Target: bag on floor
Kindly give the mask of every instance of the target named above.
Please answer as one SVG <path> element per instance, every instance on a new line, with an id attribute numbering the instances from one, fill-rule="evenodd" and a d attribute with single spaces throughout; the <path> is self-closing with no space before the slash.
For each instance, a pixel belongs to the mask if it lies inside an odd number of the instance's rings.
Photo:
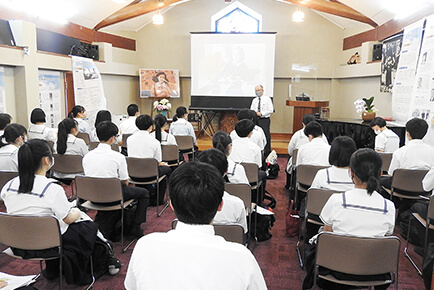
<path id="1" fill-rule="evenodd" d="M 95 279 L 97 279 L 103 275 L 108 271 L 109 263 L 111 259 L 111 258 L 115 258 L 114 253 L 112 246 L 109 242 L 105 242 L 97 238 L 94 245 L 94 249 L 92 253 L 93 267 L 94 275 Z"/>
<path id="2" fill-rule="evenodd" d="M 275 198 L 271 195 L 271 193 L 266 190 L 265 190 L 263 202 L 264 207 L 274 209 L 276 206 L 277 202 Z M 267 201 L 269 202 L 266 202 Z"/>
<path id="3" fill-rule="evenodd" d="M 294 201 L 290 200 L 287 213 L 286 214 L 286 236 L 289 237 L 296 237 L 298 236 L 299 228 L 299 213 L 298 211 L 293 209 Z"/>
<path id="4" fill-rule="evenodd" d="M 278 163 L 271 164 L 267 163 L 267 179 L 274 179 L 278 178 L 278 173 L 279 175 L 280 168 Z"/>
<path id="5" fill-rule="evenodd" d="M 252 213 L 252 227 L 249 226 L 250 229 L 251 227 L 252 233 L 250 233 L 252 237 L 256 234 L 257 241 L 262 242 L 260 241 L 265 241 L 271 238 L 272 234 L 270 233 L 270 229 L 274 226 L 274 222 L 276 221 L 274 214 L 262 214 L 255 211 L 253 212 Z M 265 209 L 260 208 L 265 211 L 267 210 Z"/>

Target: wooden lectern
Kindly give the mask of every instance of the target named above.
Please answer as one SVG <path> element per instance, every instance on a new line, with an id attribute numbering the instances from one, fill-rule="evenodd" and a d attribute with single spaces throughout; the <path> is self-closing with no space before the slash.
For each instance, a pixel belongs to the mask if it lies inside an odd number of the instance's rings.
<path id="1" fill-rule="evenodd" d="M 293 133 L 294 133 L 299 130 L 302 129 L 302 119 L 305 114 L 311 114 L 320 113 L 320 108 L 329 106 L 329 101 L 297 101 L 287 100 L 286 103 L 287 106 L 293 106 L 294 108 L 293 121 Z"/>

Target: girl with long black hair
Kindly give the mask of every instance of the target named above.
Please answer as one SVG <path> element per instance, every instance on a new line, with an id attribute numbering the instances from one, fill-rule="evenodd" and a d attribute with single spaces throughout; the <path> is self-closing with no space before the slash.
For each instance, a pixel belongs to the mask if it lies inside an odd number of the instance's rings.
<path id="1" fill-rule="evenodd" d="M 7 171 L 18 172 L 18 150 L 21 145 L 26 141 L 26 137 L 27 131 L 24 126 L 19 124 L 13 123 L 6 126 L 3 136 L 0 136 L 0 171 Z"/>
<path id="2" fill-rule="evenodd" d="M 91 131 L 89 124 L 84 120 L 87 117 L 85 108 L 81 105 L 77 105 L 72 108 L 71 112 L 69 112 L 68 117 L 73 119 L 77 122 L 78 126 L 78 131 L 82 133 L 87 133 L 90 137 Z"/>
<path id="3" fill-rule="evenodd" d="M 165 130 L 166 130 L 168 126 L 167 119 L 164 115 L 160 114 L 157 114 L 154 119 L 155 130 L 150 134 L 157 139 L 161 144 L 162 145 L 177 145 L 175 137 L 171 134 L 166 132 Z"/>

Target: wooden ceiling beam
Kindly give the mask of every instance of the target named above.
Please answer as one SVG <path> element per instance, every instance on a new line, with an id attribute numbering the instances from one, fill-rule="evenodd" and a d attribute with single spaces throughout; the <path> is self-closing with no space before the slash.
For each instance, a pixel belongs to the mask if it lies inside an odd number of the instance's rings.
<path id="1" fill-rule="evenodd" d="M 131 4 L 124 7 L 113 14 L 109 16 L 96 25 L 94 28 L 96 31 L 102 28 L 134 18 L 169 6 L 172 4 L 183 1 L 184 0 L 146 0 L 148 1 L 137 2 L 135 1 Z"/>
<path id="2" fill-rule="evenodd" d="M 379 25 L 371 19 L 346 5 L 336 1 L 318 0 L 284 0 L 284 1 L 300 6 L 306 7 L 315 10 L 346 18 L 354 20 L 360 22 L 368 24 L 375 28 Z"/>

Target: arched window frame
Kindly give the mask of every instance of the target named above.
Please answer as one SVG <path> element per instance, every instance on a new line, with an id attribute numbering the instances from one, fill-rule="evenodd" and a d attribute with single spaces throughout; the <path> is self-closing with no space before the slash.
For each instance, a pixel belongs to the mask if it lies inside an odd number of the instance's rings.
<path id="1" fill-rule="evenodd" d="M 236 1 L 218 12 L 211 17 L 211 31 L 220 32 L 218 31 L 217 30 L 217 22 L 222 19 L 226 17 L 230 14 L 237 10 L 238 10 L 249 16 L 254 19 L 258 21 L 257 29 L 258 30 L 254 32 L 262 32 L 262 15 L 261 15 L 252 9 L 241 3 L 237 1 Z"/>

